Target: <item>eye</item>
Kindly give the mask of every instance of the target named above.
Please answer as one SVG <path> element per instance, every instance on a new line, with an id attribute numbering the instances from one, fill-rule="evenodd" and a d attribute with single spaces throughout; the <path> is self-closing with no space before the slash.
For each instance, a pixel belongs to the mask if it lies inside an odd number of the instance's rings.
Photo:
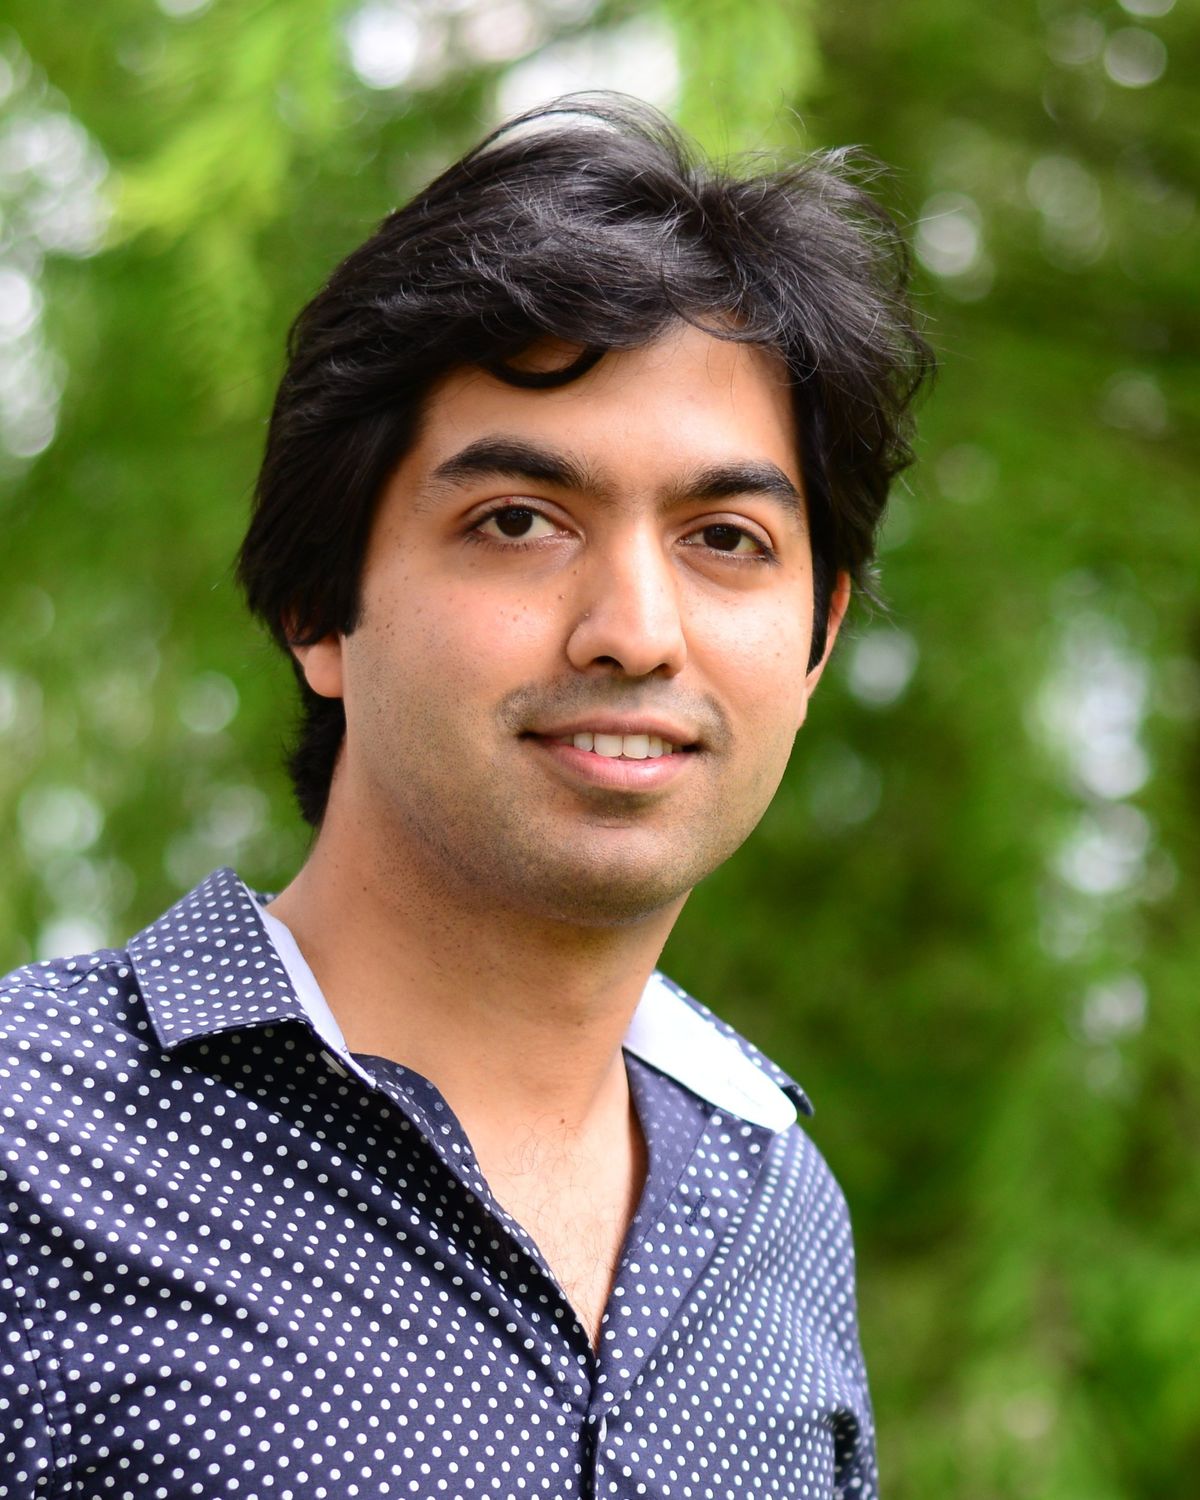
<path id="1" fill-rule="evenodd" d="M 548 518 L 529 507 L 511 505 L 496 509 L 481 520 L 473 529 L 478 533 L 488 537 L 519 541 L 529 541 L 555 535 L 558 529 Z"/>
<path id="2" fill-rule="evenodd" d="M 770 557 L 770 550 L 767 545 L 742 527 L 728 523 L 712 523 L 682 539 L 686 545 L 702 546 L 717 552 L 746 557 Z"/>

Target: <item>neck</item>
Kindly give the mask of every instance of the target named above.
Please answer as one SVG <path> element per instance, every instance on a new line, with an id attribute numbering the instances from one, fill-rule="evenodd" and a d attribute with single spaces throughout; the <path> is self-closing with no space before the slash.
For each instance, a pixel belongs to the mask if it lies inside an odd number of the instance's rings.
<path id="1" fill-rule="evenodd" d="M 617 926 L 589 926 L 504 907 L 471 888 L 457 888 L 389 845 L 386 859 L 369 857 L 362 838 L 348 837 L 345 825 L 327 820 L 305 865 L 269 909 L 290 928 L 312 969 L 352 1051 L 394 1059 L 435 1083 L 473 1140 L 531 1128 L 573 1138 L 628 1111 L 628 1093 L 620 1048 L 627 1026 L 683 900 L 638 921 Z"/>

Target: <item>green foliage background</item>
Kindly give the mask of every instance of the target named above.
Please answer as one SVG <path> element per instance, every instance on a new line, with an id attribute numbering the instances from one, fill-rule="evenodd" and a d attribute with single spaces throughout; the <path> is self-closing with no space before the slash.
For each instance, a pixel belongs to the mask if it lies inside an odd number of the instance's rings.
<path id="1" fill-rule="evenodd" d="M 1200 1473 L 1200 1059 L 1193 998 L 1200 969 L 1199 517 L 1194 495 L 1197 372 L 1195 97 L 1200 11 L 1168 0 L 1015 0 L 1004 7 L 943 0 L 665 0 L 661 8 L 577 0 L 380 0 L 369 9 L 418 24 L 422 48 L 405 83 L 368 88 L 350 64 L 365 22 L 345 0 L 8 1 L 0 46 L 0 613 L 0 964 L 127 934 L 221 861 L 265 888 L 283 882 L 305 849 L 278 762 L 292 719 L 286 672 L 243 616 L 230 574 L 289 316 L 387 208 L 479 135 L 519 84 L 671 86 L 677 115 L 716 151 L 861 143 L 897 169 L 880 190 L 915 225 L 920 294 L 944 368 L 923 424 L 920 465 L 898 496 L 882 554 L 890 617 L 861 618 L 834 660 L 775 808 L 748 848 L 693 897 L 665 965 L 796 1071 L 819 1106 L 813 1130 L 849 1193 L 859 1236 L 861 1310 L 890 1497 L 1181 1500 Z"/>

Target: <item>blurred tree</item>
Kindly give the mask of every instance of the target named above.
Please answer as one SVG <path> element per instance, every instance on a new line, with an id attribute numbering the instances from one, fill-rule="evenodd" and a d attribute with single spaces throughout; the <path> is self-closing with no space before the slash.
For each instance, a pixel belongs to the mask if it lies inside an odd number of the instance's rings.
<path id="1" fill-rule="evenodd" d="M 1199 961 L 1200 514 L 1191 502 L 1197 407 L 1196 142 L 1188 86 L 1200 62 L 1200 19 L 1174 0 L 1023 0 L 1002 10 L 941 0 L 856 0 L 840 7 L 669 0 L 660 8 L 579 0 L 112 0 L 84 10 L 60 0 L 10 0 L 0 51 L 0 510 L 5 532 L 0 680 L 0 800 L 9 855 L 0 869 L 0 961 L 120 938 L 217 863 L 231 862 L 262 888 L 283 882 L 305 848 L 278 763 L 292 717 L 287 671 L 244 619 L 229 576 L 289 317 L 375 219 L 504 112 L 572 87 L 619 86 L 664 102 L 715 151 L 860 143 L 899 171 L 880 187 L 912 227 L 944 378 L 925 419 L 921 464 L 894 502 L 882 559 L 891 615 L 862 618 L 834 661 L 776 806 L 746 851 L 694 896 L 665 965 L 794 1068 L 818 1099 L 815 1133 L 846 1186 L 859 1226 L 863 1318 L 891 1496 L 1176 1500 L 1200 1462 L 1198 1198 L 1200 1070 L 1190 999 Z"/>

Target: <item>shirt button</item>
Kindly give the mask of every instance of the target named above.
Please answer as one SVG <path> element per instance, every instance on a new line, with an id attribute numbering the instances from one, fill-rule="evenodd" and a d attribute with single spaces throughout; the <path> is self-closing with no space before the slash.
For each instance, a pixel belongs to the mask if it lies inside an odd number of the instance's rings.
<path id="1" fill-rule="evenodd" d="M 601 1416 L 597 1433 L 597 1443 L 601 1444 L 605 1441 L 607 1434 L 607 1421 L 606 1416 Z"/>

